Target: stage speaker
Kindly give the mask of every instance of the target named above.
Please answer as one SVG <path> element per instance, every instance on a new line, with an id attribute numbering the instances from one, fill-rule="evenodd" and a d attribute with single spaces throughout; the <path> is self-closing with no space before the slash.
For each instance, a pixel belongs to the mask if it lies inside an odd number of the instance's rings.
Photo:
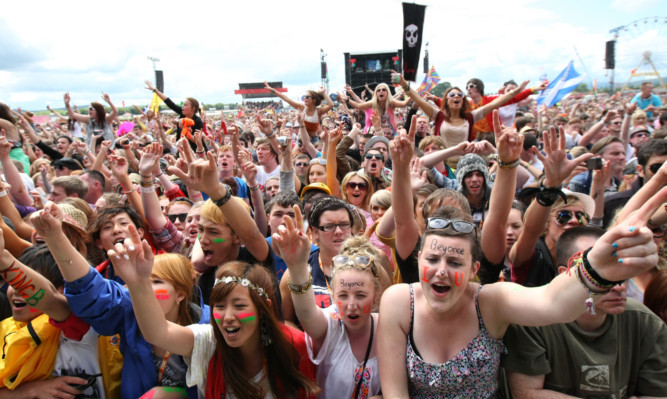
<path id="1" fill-rule="evenodd" d="M 605 64 L 605 68 L 608 69 L 615 69 L 615 40 L 611 40 L 606 42 Z"/>
<path id="2" fill-rule="evenodd" d="M 155 73 L 156 89 L 163 93 L 164 93 L 164 86 L 163 71 L 161 70 L 156 70 Z"/>
<path id="3" fill-rule="evenodd" d="M 321 65 L 321 79 L 326 79 L 327 75 L 327 66 L 325 62 L 322 62 Z"/>

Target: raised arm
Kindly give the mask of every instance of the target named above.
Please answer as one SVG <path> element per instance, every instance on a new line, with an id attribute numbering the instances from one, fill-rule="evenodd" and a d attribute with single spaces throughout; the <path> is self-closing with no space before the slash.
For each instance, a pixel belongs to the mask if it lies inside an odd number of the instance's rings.
<path id="1" fill-rule="evenodd" d="M 70 242 L 62 229 L 63 212 L 57 205 L 50 201 L 45 206 L 43 211 L 33 213 L 30 219 L 38 235 L 42 237 L 56 260 L 65 281 L 70 282 L 77 280 L 87 275 L 90 270 L 90 266 L 84 257 Z"/>
<path id="2" fill-rule="evenodd" d="M 18 295 L 22 297 L 31 308 L 41 311 L 56 321 L 64 321 L 71 313 L 66 300 L 63 294 L 58 292 L 51 282 L 39 273 L 23 264 L 19 261 L 8 251 L 4 249 L 4 238 L 0 230 L 0 252 L 2 255 L 0 258 L 0 275 L 5 281 L 9 283 Z"/>
<path id="3" fill-rule="evenodd" d="M 392 74 L 396 73 L 399 77 L 399 83 L 405 92 L 426 115 L 430 116 L 434 115 L 434 112 L 439 110 L 437 108 L 430 104 L 419 96 L 418 92 L 409 86 L 409 83 L 405 80 L 403 76 L 392 70 Z M 411 122 L 411 125 L 416 122 L 416 119 Z"/>
<path id="4" fill-rule="evenodd" d="M 500 328 L 490 333 L 495 336 L 503 336 L 509 323 L 527 326 L 537 326 L 571 322 L 583 313 L 587 308 L 586 300 L 592 296 L 589 292 L 605 293 L 612 289 L 615 282 L 622 282 L 655 266 L 658 260 L 657 247 L 653 241 L 653 235 L 647 224 L 650 217 L 667 199 L 667 188 L 664 188 L 647 202 L 635 213 L 600 237 L 587 255 L 588 266 L 584 266 L 587 271 L 590 267 L 598 277 L 590 277 L 599 282 L 599 277 L 611 282 L 609 289 L 593 286 L 586 276 L 582 281 L 577 277 L 579 264 L 575 264 L 568 272 L 561 273 L 547 285 L 531 288 L 505 283 L 488 285 L 480 296 L 480 306 L 487 309 L 487 313 L 492 320 L 491 330 L 495 329 L 493 324 Z"/>
<path id="5" fill-rule="evenodd" d="M 338 144 L 342 138 L 343 134 L 340 125 L 338 128 L 329 132 L 329 143 L 327 149 L 326 159 L 327 163 L 326 167 L 327 177 L 327 185 L 331 190 L 332 196 L 341 197 L 341 193 L 340 184 L 337 177 L 337 164 L 336 149 Z"/>
<path id="6" fill-rule="evenodd" d="M 469 142 L 462 142 L 455 146 L 441 150 L 436 151 L 420 158 L 423 160 L 424 167 L 431 168 L 441 162 L 446 161 L 451 157 L 458 156 L 462 156 L 466 154 L 470 144 Z"/>
<path id="7" fill-rule="evenodd" d="M 199 159 L 195 161 L 189 145 L 183 145 L 184 151 L 189 167 L 188 174 L 175 167 L 170 167 L 168 172 L 176 174 L 187 186 L 205 193 L 215 202 L 219 201 L 228 195 L 227 188 L 218 180 L 218 170 L 212 151 L 207 152 L 207 159 Z M 227 222 L 253 256 L 261 263 L 269 257 L 269 249 L 268 244 L 251 217 L 240 202 L 228 199 L 220 208 L 224 215 Z"/>
<path id="8" fill-rule="evenodd" d="M 301 139 L 302 144 L 308 155 L 312 158 L 317 158 L 318 150 L 314 146 L 311 141 L 311 139 L 306 129 L 304 122 L 304 117 L 303 113 L 298 113 L 299 131 L 299 135 Z"/>
<path id="9" fill-rule="evenodd" d="M 152 91 L 154 93 L 163 101 L 167 99 L 168 97 L 154 87 L 150 81 L 146 80 L 145 82 L 146 86 L 145 88 L 148 90 Z"/>
<path id="10" fill-rule="evenodd" d="M 516 182 L 518 161 L 523 147 L 524 136 L 517 133 L 515 129 L 502 126 L 500 120 L 498 111 L 494 109 L 493 114 L 494 133 L 498 151 L 498 160 L 501 165 L 509 166 L 498 168 L 495 181 L 489 202 L 489 210 L 487 218 L 482 228 L 481 245 L 485 257 L 493 264 L 499 264 L 504 260 L 506 249 L 506 241 L 497 238 L 505 236 L 507 221 L 514 197 Z"/>
<path id="11" fill-rule="evenodd" d="M 262 235 L 266 235 L 268 228 L 268 224 L 267 215 L 265 211 L 263 198 L 257 182 L 256 183 L 257 165 L 250 161 L 246 161 L 241 166 L 242 171 L 248 187 L 253 208 L 255 210 L 254 215 L 254 222 Z"/>
<path id="12" fill-rule="evenodd" d="M 148 223 L 150 230 L 155 231 L 161 231 L 167 223 L 167 217 L 162 213 L 158 197 L 155 191 L 154 182 L 153 171 L 162 153 L 162 146 L 157 143 L 153 143 L 147 146 L 139 162 L 139 174 L 141 177 L 141 201 L 143 206 L 145 219 Z"/>
<path id="13" fill-rule="evenodd" d="M 20 205 L 27 206 L 33 206 L 33 200 L 25 186 L 25 184 L 16 166 L 10 156 L 10 153 L 12 146 L 4 135 L 0 135 L 0 163 L 2 166 L 6 181 L 12 186 L 10 192 L 15 201 Z"/>
<path id="14" fill-rule="evenodd" d="M 318 116 L 321 117 L 325 114 L 329 112 L 334 106 L 334 104 L 328 93 L 328 92 L 323 89 L 319 92 L 322 93 L 326 102 L 326 104 L 319 107 L 318 108 Z"/>
<path id="15" fill-rule="evenodd" d="M 496 98 L 490 103 L 485 105 L 480 108 L 482 111 L 484 117 L 494 110 L 502 106 L 508 102 L 518 94 L 522 92 L 529 82 L 530 81 L 526 80 L 519 86 L 513 90 L 506 93 Z"/>
<path id="16" fill-rule="evenodd" d="M 102 96 L 104 100 L 104 101 L 108 103 L 111 109 L 110 113 L 106 115 L 106 123 L 111 124 L 118 114 L 118 112 L 115 106 L 111 101 L 110 96 L 106 93 L 102 92 Z"/>
<path id="17" fill-rule="evenodd" d="M 565 139 L 565 133 L 561 127 L 559 135 L 553 127 L 549 132 L 543 132 L 543 139 L 545 156 L 534 146 L 532 150 L 542 162 L 544 166 L 545 179 L 542 183 L 543 187 L 560 189 L 564 181 L 578 164 L 585 161 L 595 155 L 590 153 L 584 154 L 573 160 L 567 159 Z M 533 200 L 526 212 L 524 218 L 525 224 L 522 232 L 510 252 L 510 260 L 515 268 L 525 264 L 533 255 L 537 241 L 544 231 L 552 206 L 544 206 Z"/>
<path id="18" fill-rule="evenodd" d="M 390 148 L 391 158 L 393 162 L 392 203 L 394 206 L 394 217 L 396 229 L 396 249 L 399 255 L 402 259 L 406 259 L 415 247 L 419 239 L 419 229 L 414 214 L 414 209 L 413 198 L 410 184 L 410 163 L 414 150 L 414 136 L 416 128 L 416 117 L 413 117 L 411 131 L 408 136 L 399 136 L 390 142 Z"/>
<path id="19" fill-rule="evenodd" d="M 285 226 L 280 226 L 277 233 L 273 234 L 272 239 L 273 247 L 277 255 L 284 260 L 289 270 L 289 284 L 293 305 L 300 322 L 305 331 L 313 341 L 316 353 L 327 335 L 327 323 L 325 314 L 316 304 L 314 292 L 312 288 L 312 277 L 309 271 L 308 260 L 311 245 L 307 235 L 303 233 L 303 219 L 299 207 L 295 205 L 294 210 L 296 226 L 288 215 L 283 218 Z M 298 291 L 293 287 L 300 287 Z"/>
<path id="20" fill-rule="evenodd" d="M 79 113 L 73 111 L 70 105 L 70 97 L 69 93 L 65 93 L 64 96 L 64 101 L 69 117 L 70 118 L 75 120 L 79 122 L 85 123 L 87 124 L 91 118 L 87 115 L 83 115 Z"/>
<path id="21" fill-rule="evenodd" d="M 266 89 L 270 90 L 273 94 L 277 96 L 294 108 L 299 110 L 303 110 L 305 107 L 305 105 L 301 103 L 295 101 L 291 99 L 287 96 L 281 93 L 277 90 L 275 88 L 271 88 L 269 84 L 265 81 L 265 89 Z"/>
<path id="22" fill-rule="evenodd" d="M 126 282 L 130 295 L 135 315 L 143 336 L 147 341 L 170 352 L 184 356 L 191 356 L 194 344 L 194 334 L 189 328 L 167 321 L 163 312 L 156 298 L 151 281 L 151 276 L 154 259 L 151 248 L 146 240 L 142 240 L 134 226 L 129 226 L 130 238 L 126 238 L 123 244 L 117 243 L 114 249 L 108 251 L 108 256 L 113 260 L 115 269 L 120 277 Z"/>

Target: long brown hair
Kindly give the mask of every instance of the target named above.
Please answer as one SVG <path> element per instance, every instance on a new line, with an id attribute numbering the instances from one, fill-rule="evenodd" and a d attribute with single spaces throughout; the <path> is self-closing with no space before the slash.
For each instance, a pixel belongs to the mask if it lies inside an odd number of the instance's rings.
<path id="1" fill-rule="evenodd" d="M 446 121 L 449 121 L 451 117 L 451 112 L 447 103 L 448 95 L 452 90 L 457 90 L 463 94 L 463 91 L 457 87 L 451 87 L 447 89 L 443 95 L 442 100 L 441 111 L 442 109 Z M 471 112 L 469 103 L 464 93 L 462 100 L 463 101 L 459 116 L 465 120 Z"/>
<path id="2" fill-rule="evenodd" d="M 266 365 L 266 377 L 270 383 L 271 389 L 276 397 L 298 397 L 303 391 L 309 396 L 317 393 L 318 389 L 315 383 L 302 374 L 299 369 L 300 355 L 287 339 L 281 329 L 281 325 L 276 316 L 279 312 L 274 290 L 273 277 L 264 267 L 239 261 L 227 262 L 218 273 L 217 278 L 223 278 L 227 276 L 243 278 L 249 280 L 251 284 L 262 288 L 271 302 L 259 295 L 255 289 L 249 289 L 250 298 L 257 309 L 258 317 L 258 329 L 261 322 L 265 325 L 272 342 L 267 346 L 262 346 Z M 210 296 L 211 312 L 211 320 L 216 340 L 217 351 L 221 354 L 223 361 L 223 373 L 228 391 L 232 391 L 236 397 L 249 398 L 263 398 L 266 393 L 262 391 L 261 386 L 252 382 L 251 377 L 244 374 L 242 365 L 244 361 L 239 349 L 228 346 L 216 322 L 213 314 L 214 304 L 222 302 L 238 284 L 234 282 L 217 284 L 213 289 Z"/>
<path id="3" fill-rule="evenodd" d="M 95 109 L 96 113 L 95 121 L 98 127 L 103 129 L 106 125 L 106 112 L 104 107 L 101 103 L 97 102 L 91 102 L 91 107 Z"/>

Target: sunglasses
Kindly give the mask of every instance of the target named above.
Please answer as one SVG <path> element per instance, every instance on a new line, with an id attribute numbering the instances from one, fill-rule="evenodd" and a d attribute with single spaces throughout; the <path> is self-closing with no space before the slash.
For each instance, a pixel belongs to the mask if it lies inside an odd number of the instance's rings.
<path id="1" fill-rule="evenodd" d="M 307 99 L 311 99 L 314 97 L 310 95 L 306 95 L 302 98 Z"/>
<path id="2" fill-rule="evenodd" d="M 60 170 L 61 170 L 61 171 L 65 169 L 65 166 L 61 165 L 55 165 L 55 167 L 54 165 L 55 169 Z"/>
<path id="3" fill-rule="evenodd" d="M 365 159 L 372 160 L 370 159 L 383 160 L 383 155 L 381 154 L 367 154 L 369 153 L 365 154 Z"/>
<path id="4" fill-rule="evenodd" d="M 337 229 L 335 228 L 339 228 L 343 231 L 345 231 L 351 229 L 352 225 L 350 222 L 341 222 L 343 223 L 335 224 L 328 224 L 320 226 L 316 226 L 316 228 L 322 231 L 327 232 L 333 232 Z"/>
<path id="5" fill-rule="evenodd" d="M 576 216 L 577 222 L 581 225 L 587 225 L 590 219 L 588 215 L 584 212 L 580 211 L 573 212 L 569 210 L 562 210 L 557 213 L 555 221 L 560 225 L 565 225 L 572 219 L 573 215 Z"/>
<path id="6" fill-rule="evenodd" d="M 458 97 L 464 97 L 463 93 L 459 92 L 452 92 L 448 93 L 447 97 L 451 98 Z"/>
<path id="7" fill-rule="evenodd" d="M 380 88 L 375 91 L 379 92 L 386 91 L 388 90 L 385 88 Z"/>
<path id="8" fill-rule="evenodd" d="M 182 223 L 185 223 L 185 221 L 187 217 L 187 213 L 179 213 L 181 214 L 177 214 L 167 215 L 168 219 L 173 223 L 175 223 L 177 219 Z"/>
<path id="9" fill-rule="evenodd" d="M 476 226 L 475 224 L 470 222 L 459 220 L 452 220 L 443 218 L 435 217 L 431 217 L 433 218 L 428 218 L 427 227 L 433 229 L 442 229 L 450 227 L 457 232 L 467 234 L 475 232 Z"/>
<path id="10" fill-rule="evenodd" d="M 358 255 L 352 258 L 344 255 L 336 255 L 332 260 L 334 267 L 350 266 L 355 265 L 365 268 L 370 266 L 374 259 L 374 258 L 364 255 Z M 376 273 L 375 268 L 371 267 L 372 274 L 377 277 Z"/>
<path id="11" fill-rule="evenodd" d="M 474 84 L 468 84 L 466 88 L 469 89 L 478 87 Z"/>
<path id="12" fill-rule="evenodd" d="M 347 185 L 347 187 L 354 190 L 355 189 L 364 190 L 364 191 L 368 189 L 368 183 L 364 182 L 348 182 Z"/>
<path id="13" fill-rule="evenodd" d="M 639 138 L 650 137 L 650 135 L 651 134 L 642 132 L 643 133 L 637 133 L 631 136 L 631 138 Z"/>
<path id="14" fill-rule="evenodd" d="M 294 166 L 299 167 L 307 167 L 309 164 L 305 162 L 298 162 L 294 164 L 296 165 Z"/>
<path id="15" fill-rule="evenodd" d="M 310 160 L 309 165 L 317 164 L 322 165 L 327 165 L 327 163 L 326 159 L 319 158 L 315 158 L 315 159 Z"/>
<path id="16" fill-rule="evenodd" d="M 190 203 L 188 204 L 193 205 L 193 201 L 188 198 L 184 197 L 176 197 L 170 202 L 176 202 L 180 201 Z"/>
<path id="17" fill-rule="evenodd" d="M 649 166 L 648 167 L 652 174 L 656 174 L 662 165 L 661 163 L 656 163 Z"/>

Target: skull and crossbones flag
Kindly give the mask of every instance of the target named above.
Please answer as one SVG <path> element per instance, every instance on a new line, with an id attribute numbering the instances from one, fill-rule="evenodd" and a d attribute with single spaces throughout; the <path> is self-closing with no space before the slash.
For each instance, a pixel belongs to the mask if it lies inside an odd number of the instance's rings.
<path id="1" fill-rule="evenodd" d="M 416 81 L 416 76 L 418 68 L 422 41 L 425 10 L 426 6 L 410 3 L 402 3 L 403 7 L 404 22 L 403 35 L 403 72 L 405 80 Z"/>

